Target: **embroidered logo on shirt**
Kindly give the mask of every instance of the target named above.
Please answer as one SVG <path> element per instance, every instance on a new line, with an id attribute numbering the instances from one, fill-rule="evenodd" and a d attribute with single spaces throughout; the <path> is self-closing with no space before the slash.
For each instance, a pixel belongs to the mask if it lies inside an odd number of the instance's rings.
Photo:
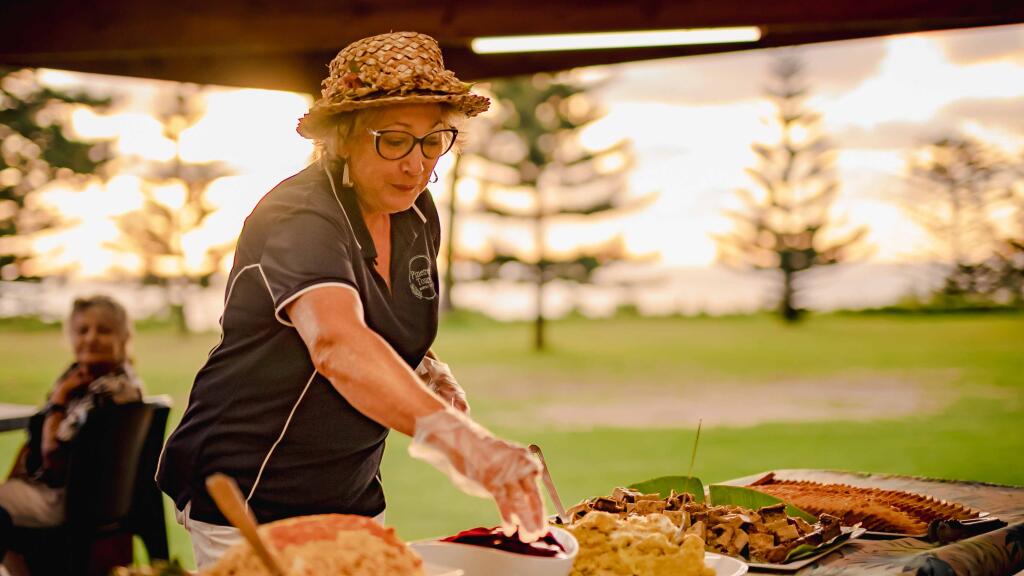
<path id="1" fill-rule="evenodd" d="M 431 275 L 431 269 L 430 262 L 427 256 L 421 255 L 417 255 L 410 260 L 409 265 L 409 276 L 410 288 L 412 292 L 417 298 L 427 300 L 432 300 L 436 298 L 437 294 Z"/>

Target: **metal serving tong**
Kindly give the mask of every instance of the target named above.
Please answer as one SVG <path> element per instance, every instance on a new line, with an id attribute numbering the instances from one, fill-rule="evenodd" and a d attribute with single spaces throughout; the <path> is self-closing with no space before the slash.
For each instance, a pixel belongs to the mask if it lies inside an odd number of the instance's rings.
<path id="1" fill-rule="evenodd" d="M 563 525 L 569 524 L 569 518 L 557 492 L 541 449 L 537 444 L 531 444 L 528 449 L 541 461 L 541 467 L 542 479 L 549 496 L 556 508 L 559 519 Z"/>

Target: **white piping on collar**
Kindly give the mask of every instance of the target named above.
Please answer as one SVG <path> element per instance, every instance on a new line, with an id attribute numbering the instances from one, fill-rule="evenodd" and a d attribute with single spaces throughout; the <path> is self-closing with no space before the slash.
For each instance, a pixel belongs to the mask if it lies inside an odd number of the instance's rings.
<path id="1" fill-rule="evenodd" d="M 361 244 L 359 242 L 357 237 L 355 237 L 354 228 L 337 192 L 333 176 L 325 165 L 321 162 L 321 166 L 328 178 L 331 186 L 332 192 L 348 223 L 353 232 L 354 237 L 358 248 L 362 250 Z M 414 203 L 411 207 L 415 212 L 421 221 L 421 223 L 426 223 L 427 219 L 420 209 Z"/>
<path id="2" fill-rule="evenodd" d="M 427 221 L 426 217 L 424 215 L 416 205 L 415 202 L 412 206 L 412 208 L 416 213 L 420 219 L 422 223 L 426 223 Z"/>
<path id="3" fill-rule="evenodd" d="M 356 242 L 357 248 L 361 251 L 362 247 L 355 232 L 355 230 L 337 192 L 334 180 L 332 174 L 322 162 L 321 165 L 328 178 L 333 194 L 335 198 L 353 233 L 353 238 Z"/>

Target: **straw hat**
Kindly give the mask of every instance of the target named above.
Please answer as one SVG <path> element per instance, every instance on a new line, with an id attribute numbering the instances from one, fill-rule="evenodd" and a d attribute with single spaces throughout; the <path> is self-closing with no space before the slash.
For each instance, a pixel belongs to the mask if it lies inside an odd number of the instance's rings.
<path id="1" fill-rule="evenodd" d="M 450 103 L 470 118 L 489 108 L 489 98 L 469 93 L 469 85 L 459 81 L 451 71 L 445 69 L 440 49 L 435 39 L 424 34 L 413 32 L 393 32 L 359 40 L 342 49 L 329 65 L 329 76 L 322 81 L 321 96 L 299 122 L 297 130 L 304 138 L 321 138 L 331 127 L 331 116 L 341 112 L 393 104 L 426 103 Z"/>

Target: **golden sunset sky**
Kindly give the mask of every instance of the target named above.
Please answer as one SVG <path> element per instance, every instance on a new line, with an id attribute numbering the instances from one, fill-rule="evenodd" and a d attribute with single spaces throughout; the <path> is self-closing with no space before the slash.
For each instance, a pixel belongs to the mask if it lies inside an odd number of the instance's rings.
<path id="1" fill-rule="evenodd" d="M 900 36 L 807 46 L 799 50 L 807 66 L 805 78 L 813 93 L 807 104 L 823 116 L 823 127 L 836 148 L 836 165 L 843 189 L 834 210 L 851 226 L 869 225 L 870 262 L 914 262 L 943 256 L 940 249 L 904 213 L 896 199 L 905 185 L 904 173 L 908 151 L 939 136 L 955 133 L 975 136 L 1012 154 L 1024 155 L 1024 25 Z M 552 229 L 548 240 L 555 251 L 620 232 L 632 252 L 654 257 L 665 266 L 710 266 L 716 258 L 712 234 L 726 231 L 731 224 L 721 211 L 738 206 L 734 191 L 738 186 L 756 189 L 743 169 L 756 165 L 751 143 L 777 139 L 768 120 L 773 108 L 762 98 L 773 51 L 748 52 L 635 63 L 589 69 L 583 73 L 608 80 L 596 93 L 608 114 L 583 134 L 584 144 L 596 147 L 627 137 L 632 141 L 637 163 L 629 179 L 632 195 L 658 194 L 654 202 L 636 214 L 595 224 L 572 224 Z M 313 146 L 294 132 L 295 124 L 311 102 L 311 97 L 294 93 L 209 87 L 206 92 L 206 115 L 182 137 L 181 151 L 184 161 L 225 161 L 238 173 L 213 182 L 207 199 L 218 208 L 203 227 L 184 238 L 192 265 L 200 261 L 203 247 L 233 239 L 253 205 L 274 185 L 308 163 Z M 139 178 L 126 171 L 105 182 L 96 181 L 84 190 L 52 185 L 42 197 L 63 214 L 66 224 L 35 241 L 49 269 L 68 271 L 73 277 L 100 278 L 136 269 L 138 258 L 109 248 L 119 233 L 114 218 L 140 206 Z M 41 77 L 50 85 L 116 96 L 116 106 L 101 115 L 83 109 L 74 113 L 74 130 L 83 137 L 115 139 L 116 151 L 122 156 L 166 161 L 175 151 L 151 113 L 156 102 L 174 91 L 171 83 L 46 70 Z M 529 232 L 477 218 L 461 221 L 458 235 L 465 251 L 482 250 L 490 236 L 500 235 L 532 252 Z M 159 192 L 161 200 L 170 206 L 179 205 L 184 192 L 172 187 Z M 469 206 L 475 194 L 473 183 L 465 183 L 459 198 Z M 434 195 L 444 205 L 447 186 L 435 185 Z M 451 158 L 445 158 L 438 169 L 444 185 Z"/>

